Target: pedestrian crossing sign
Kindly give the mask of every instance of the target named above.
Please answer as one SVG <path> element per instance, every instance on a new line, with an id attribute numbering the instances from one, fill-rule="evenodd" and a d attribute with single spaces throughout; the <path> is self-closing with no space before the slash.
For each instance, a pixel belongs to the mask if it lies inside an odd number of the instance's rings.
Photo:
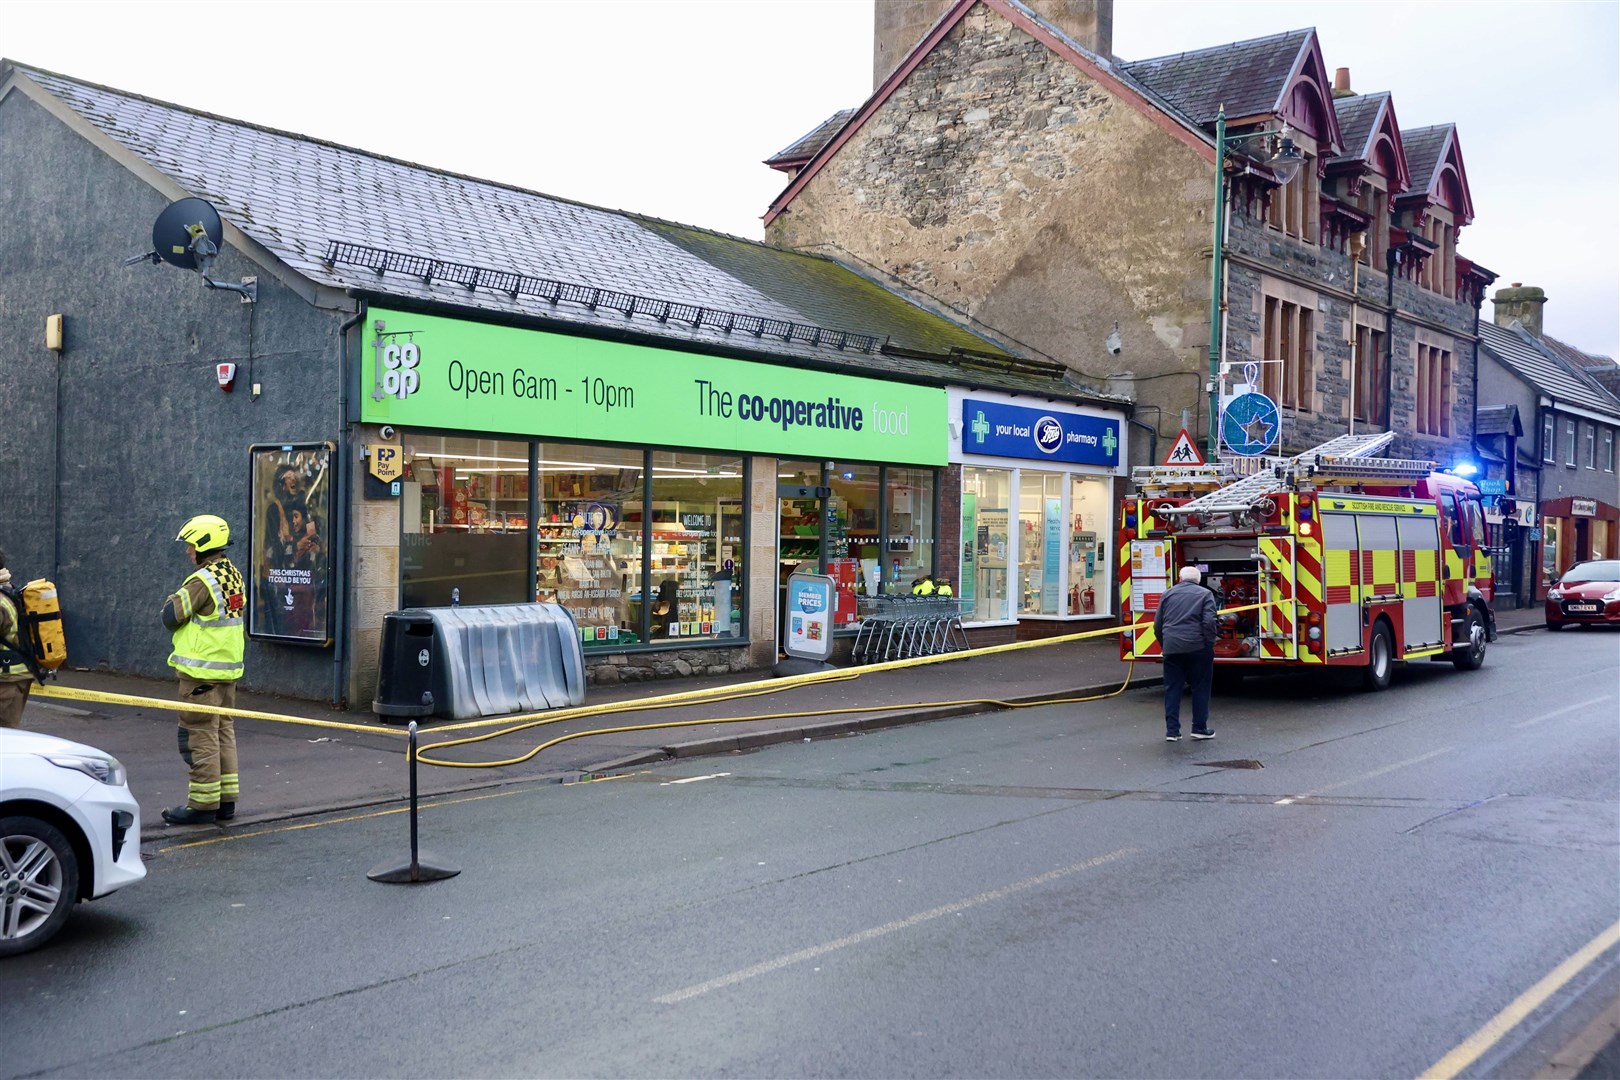
<path id="1" fill-rule="evenodd" d="M 1183 427 L 1172 445 L 1163 462 L 1164 465 L 1200 466 L 1206 464 L 1205 460 L 1199 452 L 1188 431 Z"/>

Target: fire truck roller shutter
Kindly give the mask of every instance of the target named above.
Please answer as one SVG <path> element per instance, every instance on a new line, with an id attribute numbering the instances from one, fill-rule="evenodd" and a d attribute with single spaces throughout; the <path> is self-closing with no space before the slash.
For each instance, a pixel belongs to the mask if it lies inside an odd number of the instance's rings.
<path id="1" fill-rule="evenodd" d="M 1354 515 L 1339 513 L 1322 513 L 1321 517 L 1325 567 L 1326 639 L 1328 653 L 1358 650 L 1363 647 L 1359 598 L 1359 552 Z"/>
<path id="2" fill-rule="evenodd" d="M 1401 586 L 1406 651 L 1410 652 L 1438 648 L 1445 644 L 1443 612 L 1438 594 L 1439 545 L 1438 519 L 1433 516 L 1397 518 L 1401 563 Z"/>

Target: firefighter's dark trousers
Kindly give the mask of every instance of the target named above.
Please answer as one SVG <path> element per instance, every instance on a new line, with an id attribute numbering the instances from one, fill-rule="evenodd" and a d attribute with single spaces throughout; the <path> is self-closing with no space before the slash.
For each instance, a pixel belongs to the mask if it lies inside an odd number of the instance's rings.
<path id="1" fill-rule="evenodd" d="M 30 677 L 29 681 L 13 680 L 0 680 L 0 727 L 8 727 L 17 728 L 21 726 L 23 711 L 34 680 Z"/>
<path id="2" fill-rule="evenodd" d="M 187 805 L 196 810 L 216 810 L 222 802 L 235 803 L 239 792 L 238 760 L 233 718 L 224 715 L 184 712 L 179 715 L 178 742 L 180 753 L 190 769 Z M 182 701 L 231 708 L 235 705 L 236 687 L 234 682 L 198 682 L 182 676 L 179 680 L 179 696 Z"/>

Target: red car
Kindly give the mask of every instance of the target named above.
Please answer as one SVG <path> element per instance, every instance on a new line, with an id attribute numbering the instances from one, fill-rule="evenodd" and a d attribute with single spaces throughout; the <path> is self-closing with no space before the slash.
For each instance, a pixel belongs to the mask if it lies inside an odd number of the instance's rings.
<path id="1" fill-rule="evenodd" d="M 1620 560 L 1608 559 L 1582 562 L 1570 568 L 1547 592 L 1545 606 L 1545 621 L 1548 630 L 1561 630 L 1565 625 L 1620 624 Z"/>

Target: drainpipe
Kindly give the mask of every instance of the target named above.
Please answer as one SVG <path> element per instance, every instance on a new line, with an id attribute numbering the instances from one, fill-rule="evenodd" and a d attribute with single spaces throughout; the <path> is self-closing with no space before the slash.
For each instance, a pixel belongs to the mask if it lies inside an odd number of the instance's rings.
<path id="1" fill-rule="evenodd" d="M 1155 427 L 1146 423 L 1127 417 L 1126 420 L 1128 424 L 1142 429 L 1148 433 L 1149 441 L 1149 452 L 1146 463 L 1151 466 L 1157 462 L 1157 446 L 1158 434 Z"/>
<path id="2" fill-rule="evenodd" d="M 334 656 L 333 686 L 330 704 L 335 708 L 345 709 L 344 675 L 347 656 L 347 596 L 351 576 L 349 572 L 349 519 L 352 487 L 349 472 L 353 465 L 349 451 L 351 444 L 348 419 L 350 374 L 348 332 L 363 320 L 366 310 L 364 302 L 357 299 L 357 311 L 339 325 L 339 356 L 340 380 L 338 398 L 338 434 L 336 455 L 340 466 L 333 470 L 336 481 L 334 488 L 335 511 L 332 566 L 337 576 L 332 593 L 334 636 L 333 648 Z"/>

